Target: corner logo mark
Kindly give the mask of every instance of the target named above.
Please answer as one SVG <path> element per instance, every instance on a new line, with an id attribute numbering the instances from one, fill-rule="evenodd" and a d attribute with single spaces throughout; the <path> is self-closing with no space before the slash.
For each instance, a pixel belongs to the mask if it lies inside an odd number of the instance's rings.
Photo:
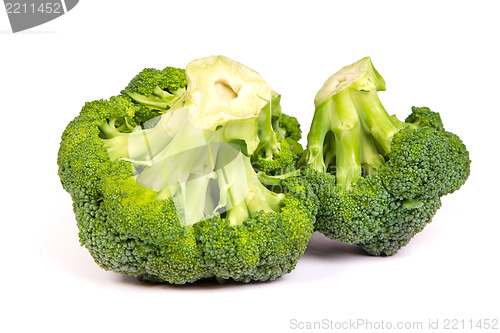
<path id="1" fill-rule="evenodd" d="M 79 1 L 79 0 L 28 0 L 3 0 L 13 33 L 25 30 L 43 24 L 63 15 L 75 7 Z"/>

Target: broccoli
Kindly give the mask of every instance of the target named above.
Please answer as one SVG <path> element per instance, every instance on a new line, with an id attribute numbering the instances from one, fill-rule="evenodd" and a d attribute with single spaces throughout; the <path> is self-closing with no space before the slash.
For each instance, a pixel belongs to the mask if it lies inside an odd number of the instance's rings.
<path id="1" fill-rule="evenodd" d="M 186 90 L 187 80 L 185 70 L 172 67 L 167 67 L 162 70 L 151 68 L 146 68 L 133 78 L 129 85 L 121 93 L 127 95 L 135 101 L 144 105 L 151 109 L 162 111 L 166 111 L 182 97 Z"/>
<path id="2" fill-rule="evenodd" d="M 445 131 L 439 114 L 425 107 L 413 107 L 412 112 L 403 123 L 394 116 L 389 116 L 378 98 L 377 92 L 385 90 L 385 81 L 372 65 L 370 58 L 364 58 L 344 68 L 329 78 L 316 95 L 314 116 L 308 136 L 308 143 L 299 164 L 318 173 L 310 173 L 308 177 L 317 184 L 316 190 L 320 203 L 315 229 L 334 239 L 344 242 L 358 244 L 372 255 L 392 255 L 405 245 L 429 223 L 441 204 L 440 197 L 458 190 L 465 182 L 470 172 L 470 163 L 468 151 L 459 137 L 452 133 Z"/>
<path id="3" fill-rule="evenodd" d="M 259 74 L 241 64 L 220 55 L 192 61 L 185 70 L 170 68 L 162 71 L 147 69 L 138 74 L 119 96 L 88 103 L 64 131 L 58 156 L 59 174 L 63 186 L 72 196 L 81 244 L 87 248 L 94 259 L 102 268 L 146 280 L 182 284 L 206 278 L 231 279 L 243 282 L 273 280 L 293 270 L 312 233 L 318 202 L 307 179 L 293 176 L 282 178 L 281 183 L 287 191 L 270 191 L 261 181 L 251 163 L 256 160 L 288 169 L 294 159 L 288 157 L 291 150 L 285 138 L 279 135 L 279 119 L 273 119 L 273 112 L 280 118 L 279 100 Z"/>

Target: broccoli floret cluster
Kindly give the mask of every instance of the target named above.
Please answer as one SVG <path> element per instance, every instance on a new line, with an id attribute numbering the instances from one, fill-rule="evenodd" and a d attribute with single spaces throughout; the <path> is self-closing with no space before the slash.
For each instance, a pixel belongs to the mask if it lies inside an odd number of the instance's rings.
<path id="1" fill-rule="evenodd" d="M 167 67 L 162 70 L 151 68 L 146 68 L 133 78 L 126 88 L 121 92 L 123 95 L 128 96 L 135 101 L 148 108 L 160 112 L 168 110 L 173 105 L 186 93 L 187 79 L 185 70 L 172 67 Z"/>
<path id="2" fill-rule="evenodd" d="M 292 176 L 282 180 L 288 191 L 277 193 L 269 190 L 259 179 L 251 161 L 262 157 L 267 165 L 288 170 L 294 166 L 296 158 L 284 137 L 279 136 L 279 128 L 273 128 L 273 106 L 279 110 L 276 115 L 280 116 L 279 95 L 271 91 L 265 81 L 254 71 L 225 57 L 217 56 L 192 61 L 184 70 L 169 67 L 164 70 L 147 69 L 138 74 L 119 96 L 88 103 L 64 131 L 58 157 L 59 175 L 64 188 L 72 195 L 81 242 L 99 265 L 105 269 L 147 280 L 182 284 L 206 278 L 231 279 L 247 282 L 253 280 L 272 280 L 292 271 L 305 249 L 313 230 L 317 201 L 316 196 L 302 180 Z"/>
<path id="3" fill-rule="evenodd" d="M 389 116 L 378 98 L 377 91 L 385 90 L 385 82 L 373 66 L 369 58 L 364 58 L 340 71 L 329 78 L 318 93 L 315 100 L 316 109 L 308 138 L 308 144 L 300 162 L 301 166 L 318 172 L 325 186 L 317 190 L 320 203 L 315 229 L 336 240 L 359 245 L 368 252 L 375 255 L 392 255 L 405 245 L 430 222 L 440 205 L 440 197 L 458 190 L 465 182 L 470 172 L 470 161 L 467 149 L 458 136 L 445 130 L 439 115 L 426 107 L 414 107 L 404 123 L 393 116 Z"/>

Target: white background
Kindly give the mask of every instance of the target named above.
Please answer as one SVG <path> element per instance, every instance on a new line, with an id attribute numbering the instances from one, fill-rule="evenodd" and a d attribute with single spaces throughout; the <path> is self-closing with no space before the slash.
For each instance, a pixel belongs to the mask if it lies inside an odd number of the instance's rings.
<path id="1" fill-rule="evenodd" d="M 499 260 L 498 130 L 500 107 L 499 59 L 500 7 L 497 1 L 231 1 L 82 1 L 67 15 L 22 33 L 12 34 L 6 14 L 0 12 L 0 43 L 1 177 L 1 301 L 8 308 L 0 313 L 1 332 L 122 332 L 143 331 L 168 332 L 298 332 L 290 321 L 307 322 L 326 320 L 337 322 L 364 319 L 377 323 L 421 321 L 426 329 L 429 320 L 464 319 L 500 319 Z M 294 272 L 273 282 L 244 284 L 144 285 L 134 279 L 101 270 L 79 243 L 70 197 L 59 184 L 56 161 L 60 136 L 68 122 L 77 115 L 84 102 L 116 95 L 143 67 L 185 66 L 190 60 L 214 54 L 224 54 L 258 71 L 275 91 L 281 92 L 284 111 L 298 117 L 306 134 L 312 117 L 314 96 L 326 78 L 338 69 L 368 55 L 387 82 L 387 91 L 379 94 L 387 110 L 405 119 L 412 105 L 427 106 L 441 113 L 446 129 L 459 134 L 468 147 L 472 161 L 472 174 L 463 189 L 443 199 L 443 206 L 432 223 L 407 246 L 391 258 L 368 257 L 354 246 L 341 245 L 316 234 Z"/>

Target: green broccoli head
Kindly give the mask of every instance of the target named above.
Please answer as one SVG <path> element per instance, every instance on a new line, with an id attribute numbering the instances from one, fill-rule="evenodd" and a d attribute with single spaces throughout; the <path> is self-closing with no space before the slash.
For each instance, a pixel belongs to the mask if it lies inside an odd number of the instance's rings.
<path id="1" fill-rule="evenodd" d="M 429 222 L 439 206 L 428 201 L 458 190 L 464 183 L 470 174 L 470 162 L 467 149 L 458 136 L 445 131 L 439 115 L 427 108 L 412 107 L 412 114 L 403 122 L 388 114 L 378 98 L 377 92 L 385 89 L 385 81 L 373 66 L 369 58 L 365 58 L 344 68 L 329 78 L 318 93 L 315 100 L 316 109 L 308 137 L 308 144 L 299 164 L 323 174 L 328 183 L 335 183 L 335 189 L 318 193 L 321 203 L 316 228 L 331 238 L 350 243 L 366 244 L 373 239 L 365 249 L 377 246 L 378 250 L 367 250 L 371 253 L 394 254 L 398 248 L 407 244 L 413 235 L 422 230 L 424 225 Z M 401 238 L 394 236 L 396 224 Z M 388 216 L 394 216 L 394 226 Z"/>
<path id="2" fill-rule="evenodd" d="M 218 56 L 197 60 L 187 66 L 187 87 L 180 100 L 173 100 L 161 110 L 151 106 L 151 101 L 133 97 L 139 90 L 109 100 L 88 103 L 77 118 L 69 124 L 63 136 L 59 153 L 59 174 L 64 187 L 72 195 L 81 243 L 87 248 L 97 263 L 105 269 L 147 280 L 181 284 L 205 278 L 231 279 L 247 282 L 251 280 L 273 280 L 293 270 L 312 233 L 317 206 L 316 198 L 304 181 L 292 176 L 283 179 L 290 191 L 270 191 L 260 180 L 252 165 L 252 155 L 269 147 L 261 133 L 266 131 L 260 115 L 272 101 L 272 91 L 256 72 L 227 58 Z M 283 143 L 280 149 L 287 147 L 273 130 L 266 139 Z M 149 98 L 145 89 L 140 94 Z"/>

